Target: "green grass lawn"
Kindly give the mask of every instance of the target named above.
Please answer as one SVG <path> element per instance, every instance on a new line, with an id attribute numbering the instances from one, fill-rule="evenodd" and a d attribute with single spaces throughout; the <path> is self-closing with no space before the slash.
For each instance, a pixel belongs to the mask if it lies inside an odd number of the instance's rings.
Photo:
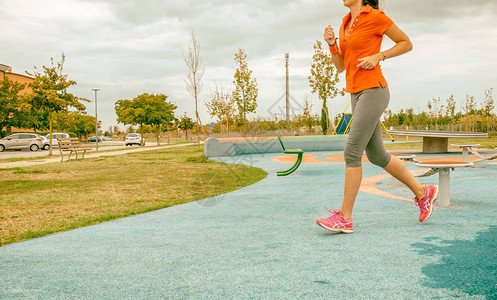
<path id="1" fill-rule="evenodd" d="M 242 165 L 233 165 L 210 161 L 203 156 L 203 148 L 196 145 L 149 151 L 59 163 L 53 163 L 30 167 L 9 169 L 0 169 L 0 246 L 53 233 L 90 225 L 122 217 L 154 210 L 201 199 L 229 192 L 254 183 L 264 178 L 267 174 L 260 169 Z"/>

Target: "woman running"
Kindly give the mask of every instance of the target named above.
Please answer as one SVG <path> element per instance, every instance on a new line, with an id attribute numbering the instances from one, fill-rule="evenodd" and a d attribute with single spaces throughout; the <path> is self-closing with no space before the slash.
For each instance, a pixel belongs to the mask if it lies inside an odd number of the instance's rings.
<path id="1" fill-rule="evenodd" d="M 389 103 L 389 90 L 385 79 L 382 74 L 379 62 L 404 54 L 413 48 L 408 36 L 380 9 L 378 0 L 343 0 L 344 4 L 350 11 L 343 19 L 339 32 L 338 41 L 333 28 L 329 25 L 325 28 L 324 38 L 332 55 L 332 61 L 338 72 L 346 71 L 346 92 L 350 93 L 353 116 L 352 122 L 344 153 L 344 157 L 346 165 L 345 177 L 344 196 L 341 209 L 329 210 L 332 216 L 316 219 L 317 224 L 329 231 L 347 233 L 353 233 L 352 211 L 362 178 L 362 168 L 361 161 L 364 150 L 370 162 L 381 167 L 408 187 L 415 195 L 414 200 L 420 209 L 419 222 L 425 222 L 431 215 L 434 202 L 438 195 L 438 185 L 421 185 L 411 173 L 400 159 L 387 153 L 383 144 L 380 118 Z M 383 35 L 388 36 L 395 44 L 391 49 L 380 51 Z"/>

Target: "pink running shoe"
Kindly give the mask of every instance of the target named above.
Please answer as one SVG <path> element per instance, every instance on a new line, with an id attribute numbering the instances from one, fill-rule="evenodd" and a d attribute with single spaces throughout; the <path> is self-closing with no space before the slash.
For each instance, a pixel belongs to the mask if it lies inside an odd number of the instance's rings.
<path id="1" fill-rule="evenodd" d="M 331 214 L 331 216 L 326 218 L 318 218 L 316 221 L 317 224 L 327 230 L 334 232 L 349 233 L 353 233 L 353 224 L 351 218 L 350 221 L 346 221 L 343 217 L 342 213 L 338 208 L 333 211 L 327 209 Z"/>
<path id="2" fill-rule="evenodd" d="M 432 213 L 433 209 L 433 202 L 435 202 L 437 198 L 438 197 L 439 189 L 438 185 L 426 185 L 424 186 L 425 192 L 425 196 L 418 200 L 415 196 L 414 200 L 416 204 L 420 209 L 419 222 L 423 222 L 427 221 L 430 217 Z"/>

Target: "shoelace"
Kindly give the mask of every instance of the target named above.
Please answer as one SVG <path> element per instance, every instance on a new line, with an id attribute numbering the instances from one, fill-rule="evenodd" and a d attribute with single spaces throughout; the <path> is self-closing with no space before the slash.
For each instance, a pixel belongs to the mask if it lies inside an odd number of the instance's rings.
<path id="1" fill-rule="evenodd" d="M 325 207 L 331 214 L 331 216 L 326 218 L 326 219 L 330 219 L 330 220 L 334 219 L 342 217 L 341 216 L 341 214 L 339 209 L 331 210 L 326 207 Z"/>
<path id="2" fill-rule="evenodd" d="M 428 211 L 429 201 L 427 201 L 429 197 L 429 195 L 426 196 L 418 200 L 419 199 L 415 198 L 415 202 L 416 206 L 420 207 L 420 208 L 424 213 L 424 211 Z M 419 203 L 423 202 L 422 203 L 422 204 Z M 420 206 L 421 205 L 423 206 Z"/>

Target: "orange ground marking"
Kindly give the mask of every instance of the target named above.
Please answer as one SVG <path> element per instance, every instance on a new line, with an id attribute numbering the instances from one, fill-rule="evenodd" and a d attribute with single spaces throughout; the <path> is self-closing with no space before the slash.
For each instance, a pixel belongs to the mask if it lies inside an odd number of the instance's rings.
<path id="1" fill-rule="evenodd" d="M 380 181 L 392 177 L 390 174 L 381 174 L 373 176 L 364 178 L 363 177 L 359 191 L 379 196 L 384 197 L 405 201 L 414 202 L 413 200 L 400 196 L 389 193 L 380 189 L 375 186 Z M 424 168 L 426 169 L 421 169 L 412 171 L 412 173 L 418 173 L 425 172 L 431 169 L 428 168 Z"/>
<path id="2" fill-rule="evenodd" d="M 389 174 L 382 174 L 364 178 L 363 177 L 359 191 L 383 197 L 405 201 L 414 202 L 414 200 L 389 193 L 380 189 L 376 186 L 379 181 L 393 177 Z M 317 156 L 310 154 L 304 154 L 302 163 L 338 164 L 344 163 L 343 152 L 327 153 L 323 154 L 328 161 L 322 161 L 316 160 Z M 462 159 L 462 156 L 458 154 L 450 154 L 448 155 L 442 155 L 424 156 L 419 161 L 434 160 L 447 160 Z M 297 155 L 284 155 L 271 158 L 271 160 L 278 162 L 287 162 L 291 163 L 295 162 Z M 413 173 L 421 173 L 429 171 L 430 167 L 411 171 Z M 480 158 L 475 157 L 469 157 L 470 161 L 475 161 Z M 363 157 L 362 162 L 365 163 L 369 163 L 366 157 Z M 490 162 L 486 164 L 497 165 L 497 162 Z"/>
<path id="3" fill-rule="evenodd" d="M 293 163 L 297 160 L 297 155 L 292 154 L 290 155 L 285 155 L 273 157 L 272 156 L 271 160 L 277 162 Z M 303 156 L 302 163 L 307 163 L 334 164 L 334 162 L 329 162 L 316 160 L 317 156 L 310 154 L 304 154 Z"/>

